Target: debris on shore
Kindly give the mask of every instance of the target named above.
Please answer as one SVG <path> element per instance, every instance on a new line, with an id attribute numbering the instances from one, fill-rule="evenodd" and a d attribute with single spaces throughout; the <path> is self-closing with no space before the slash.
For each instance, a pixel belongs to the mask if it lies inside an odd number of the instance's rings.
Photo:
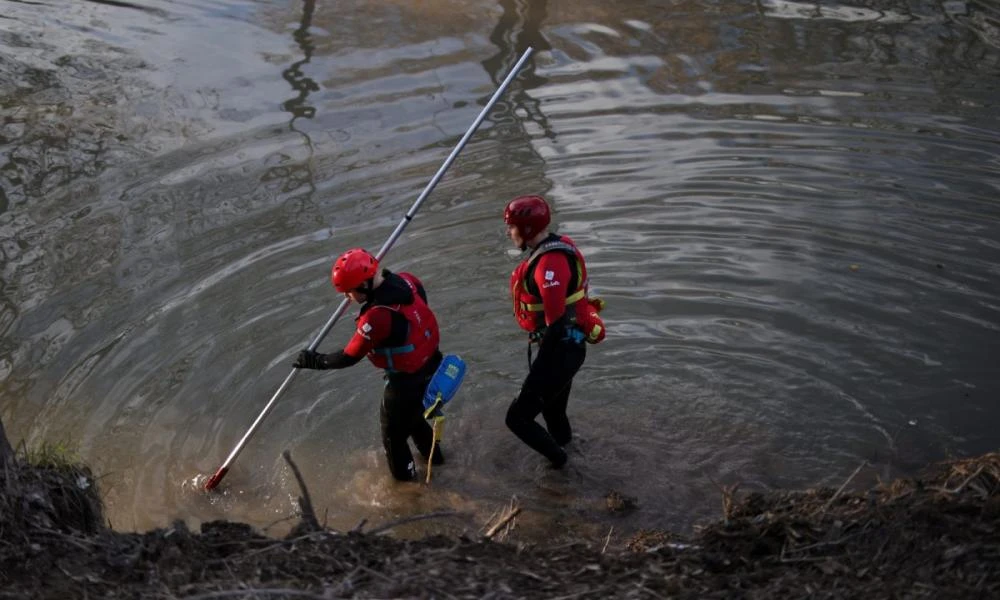
<path id="1" fill-rule="evenodd" d="M 5 459 L 0 466 L 0 598 L 193 598 L 558 598 L 1000 598 L 1000 453 L 933 464 L 918 478 L 894 480 L 867 490 L 827 489 L 736 496 L 725 490 L 723 518 L 684 536 L 661 531 L 639 531 L 621 546 L 609 548 L 606 540 L 587 540 L 554 546 L 499 542 L 486 533 L 515 526 L 515 506 L 480 535 L 403 540 L 392 537 L 390 525 L 373 532 L 328 530 L 315 522 L 303 481 L 302 522 L 283 539 L 265 537 L 246 524 L 217 521 L 205 523 L 194 533 L 182 522 L 141 534 L 116 532 L 103 527 L 97 488 L 87 469 L 39 467 Z M 609 493 L 609 510 L 627 509 L 631 500 Z"/>

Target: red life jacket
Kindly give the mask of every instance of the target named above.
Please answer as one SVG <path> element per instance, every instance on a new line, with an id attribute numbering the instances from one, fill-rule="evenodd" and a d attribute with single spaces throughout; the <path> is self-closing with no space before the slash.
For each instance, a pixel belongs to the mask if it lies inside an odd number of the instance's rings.
<path id="1" fill-rule="evenodd" d="M 403 316 L 407 322 L 407 334 L 403 345 L 372 348 L 367 357 L 376 367 L 394 372 L 414 373 L 420 370 L 433 355 L 439 344 L 439 330 L 434 314 L 420 296 L 414 283 L 413 276 L 407 273 L 398 274 L 407 284 L 412 292 L 413 302 L 409 304 L 381 305 L 374 306 L 370 310 L 390 310 Z"/>
<path id="2" fill-rule="evenodd" d="M 566 311 L 570 323 L 583 331 L 586 342 L 597 343 L 605 338 L 605 325 L 597 313 L 604 307 L 604 302 L 597 298 L 592 299 L 587 296 L 588 283 L 585 261 L 582 254 L 569 237 L 560 236 L 542 243 L 512 272 L 510 284 L 515 319 L 520 327 L 530 333 L 536 333 L 545 327 L 544 308 L 540 295 L 531 291 L 535 287 L 529 284 L 533 275 L 534 266 L 540 256 L 547 252 L 560 251 L 570 255 L 570 268 L 575 270 L 575 286 L 571 289 L 567 288 Z"/>

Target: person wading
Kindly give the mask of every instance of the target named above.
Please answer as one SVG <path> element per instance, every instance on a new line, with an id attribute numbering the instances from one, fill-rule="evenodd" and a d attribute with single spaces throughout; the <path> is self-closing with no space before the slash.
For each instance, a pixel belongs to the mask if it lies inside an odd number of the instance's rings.
<path id="1" fill-rule="evenodd" d="M 527 445 L 547 458 L 554 468 L 560 468 L 568 461 L 564 447 L 573 437 L 567 414 L 567 405 L 573 379 L 586 358 L 585 342 L 598 343 L 605 338 L 603 323 L 597 313 L 603 306 L 603 301 L 587 297 L 587 273 L 584 257 L 570 238 L 549 232 L 550 208 L 541 195 L 518 196 L 507 204 L 504 214 L 508 237 L 522 251 L 528 251 L 528 255 L 512 273 L 510 283 L 515 318 L 519 326 L 529 333 L 529 370 L 518 395 L 509 407 L 506 416 L 506 426 Z M 531 343 L 539 344 L 537 358 L 530 362 Z M 544 428 L 535 420 L 540 412 L 545 423 Z"/>
<path id="2" fill-rule="evenodd" d="M 293 367 L 312 369 L 340 369 L 355 365 L 366 356 L 377 367 L 385 370 L 385 384 L 380 413 L 382 439 L 390 471 L 395 479 L 405 481 L 416 480 L 416 470 L 408 441 L 411 437 L 418 450 L 426 458 L 432 453 L 433 429 L 424 419 L 423 395 L 443 357 L 439 349 L 439 330 L 435 315 L 428 306 L 426 293 L 420 279 L 409 273 L 393 273 L 386 269 L 380 271 L 377 259 L 364 249 L 356 248 L 347 251 L 337 258 L 332 269 L 331 278 L 334 288 L 362 306 L 356 321 L 356 331 L 343 350 L 326 354 L 307 349 L 300 352 Z M 432 464 L 439 465 L 445 462 L 439 444 L 433 454 Z"/>

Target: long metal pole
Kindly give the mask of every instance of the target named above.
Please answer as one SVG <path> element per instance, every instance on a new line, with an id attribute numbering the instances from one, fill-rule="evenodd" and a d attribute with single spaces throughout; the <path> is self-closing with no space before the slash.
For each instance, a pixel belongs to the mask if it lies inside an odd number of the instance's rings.
<path id="1" fill-rule="evenodd" d="M 533 52 L 533 48 L 528 47 L 524 52 L 466 132 L 378 252 L 375 257 L 380 260 L 385 256 L 413 218 L 424 201 L 436 186 L 447 170 L 475 132 Z M 293 368 L 243 436 L 214 475 L 209 478 L 204 486 L 206 490 L 213 490 L 228 472 L 231 466 L 248 441 L 282 394 L 288 388 L 300 369 Z M 345 298 L 328 320 L 308 348 L 314 351 L 346 310 L 350 302 L 349 298 Z"/>

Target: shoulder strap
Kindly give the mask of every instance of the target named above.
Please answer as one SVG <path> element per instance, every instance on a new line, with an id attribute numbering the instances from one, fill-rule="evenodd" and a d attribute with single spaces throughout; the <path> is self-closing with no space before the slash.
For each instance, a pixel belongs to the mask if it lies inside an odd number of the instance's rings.
<path id="1" fill-rule="evenodd" d="M 572 245 L 565 242 L 560 239 L 553 239 L 540 244 L 528 257 L 527 262 L 531 263 L 543 254 L 550 251 L 561 250 L 575 256 L 576 252 L 575 248 Z"/>
<path id="2" fill-rule="evenodd" d="M 538 291 L 535 286 L 532 275 L 534 271 L 535 263 L 540 256 L 548 252 L 555 251 L 561 251 L 565 252 L 569 255 L 570 267 L 573 276 L 570 280 L 568 289 L 575 287 L 573 284 L 579 285 L 581 279 L 580 266 L 577 260 L 577 255 L 576 248 L 572 245 L 557 237 L 544 242 L 534 249 L 526 260 L 528 266 L 525 270 L 523 284 L 526 290 L 534 296 L 538 296 Z M 574 298 L 574 302 L 580 298 Z"/>

